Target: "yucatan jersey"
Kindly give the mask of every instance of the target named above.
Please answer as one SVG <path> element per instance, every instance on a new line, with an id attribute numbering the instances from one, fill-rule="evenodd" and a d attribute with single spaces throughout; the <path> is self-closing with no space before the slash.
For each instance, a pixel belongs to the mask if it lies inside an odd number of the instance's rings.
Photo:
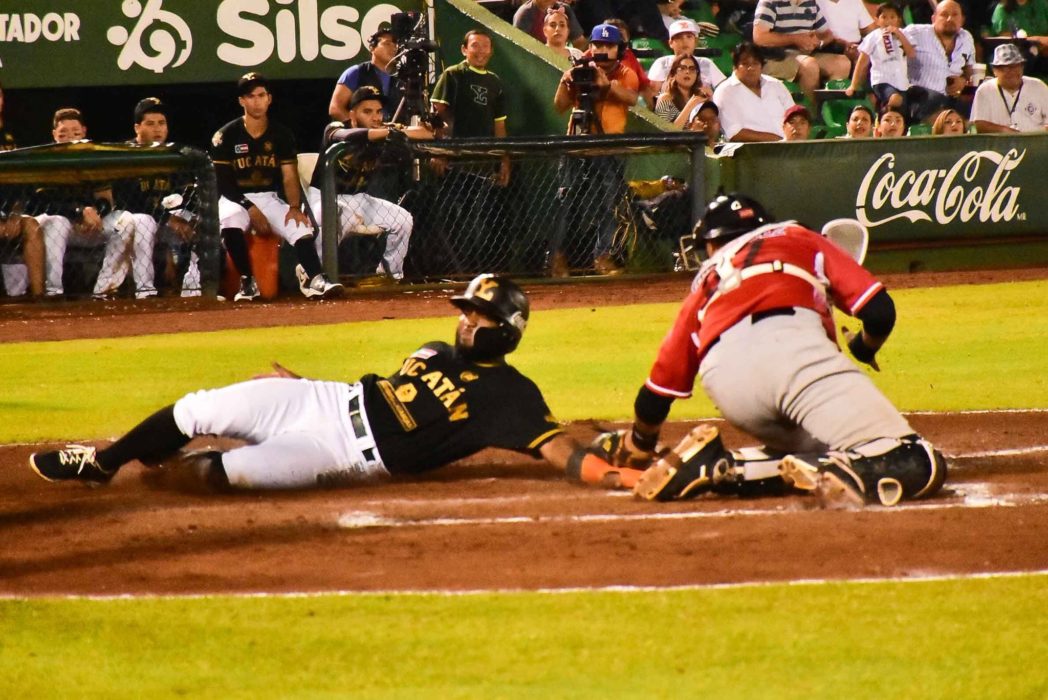
<path id="1" fill-rule="evenodd" d="M 442 342 L 430 342 L 406 359 L 398 371 L 384 379 L 374 374 L 362 377 L 367 414 L 382 460 L 391 473 L 420 472 L 436 468 L 473 454 L 487 447 L 506 448 L 539 457 L 539 448 L 563 430 L 551 414 L 537 386 L 513 367 L 504 363 L 478 364 L 460 357 L 454 347 Z"/>
<path id="2" fill-rule="evenodd" d="M 242 117 L 230 122 L 216 132 L 212 140 L 211 155 L 215 165 L 220 194 L 233 201 L 240 201 L 242 193 L 257 192 L 277 192 L 284 200 L 282 166 L 286 164 L 297 166 L 297 154 L 293 136 L 290 130 L 270 120 L 266 130 L 259 138 L 253 138 L 247 131 Z"/>

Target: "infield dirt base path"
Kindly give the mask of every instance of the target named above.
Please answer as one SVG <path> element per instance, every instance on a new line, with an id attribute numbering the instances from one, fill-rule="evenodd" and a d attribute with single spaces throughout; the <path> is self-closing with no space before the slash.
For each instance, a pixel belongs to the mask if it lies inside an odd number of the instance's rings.
<path id="1" fill-rule="evenodd" d="M 26 467 L 27 454 L 47 446 L 0 446 L 0 595 L 229 593 L 349 590 L 453 590 L 686 585 L 805 579 L 903 577 L 1048 570 L 1048 412 L 910 415 L 912 425 L 952 458 L 947 488 L 935 499 L 892 509 L 873 507 L 858 511 L 821 510 L 808 494 L 745 499 L 710 496 L 683 503 L 655 504 L 633 500 L 629 495 L 570 484 L 552 468 L 512 453 L 489 451 L 420 479 L 314 492 L 219 495 L 189 492 L 170 475 L 129 464 L 107 488 L 45 483 Z M 162 299 L 144 314 L 127 304 L 99 304 L 78 315 L 74 306 L 0 307 L 0 341 L 98 337 L 139 333 L 448 314 L 444 290 L 310 305 L 282 302 L 246 309 Z M 681 299 L 687 279 L 619 280 L 606 284 L 534 287 L 533 309 Z M 990 272 L 964 276 L 921 275 L 922 285 L 994 281 Z M 752 441 L 720 423 L 728 446 L 750 445 Z M 593 437 L 596 426 L 579 422 L 568 429 L 582 440 Z M 672 424 L 664 433 L 668 442 L 681 436 L 689 426 Z M 1007 272 L 1007 279 L 1043 277 L 1045 271 Z M 887 281 L 897 289 L 917 276 Z"/>

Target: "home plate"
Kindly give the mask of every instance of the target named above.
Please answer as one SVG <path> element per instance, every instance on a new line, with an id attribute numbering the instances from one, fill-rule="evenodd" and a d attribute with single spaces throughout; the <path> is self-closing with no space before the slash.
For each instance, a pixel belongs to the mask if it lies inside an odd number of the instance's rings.
<path id="1" fill-rule="evenodd" d="M 337 522 L 339 527 L 347 529 L 360 529 L 376 527 L 389 527 L 397 524 L 396 520 L 379 515 L 375 513 L 364 511 L 350 511 L 340 515 Z"/>

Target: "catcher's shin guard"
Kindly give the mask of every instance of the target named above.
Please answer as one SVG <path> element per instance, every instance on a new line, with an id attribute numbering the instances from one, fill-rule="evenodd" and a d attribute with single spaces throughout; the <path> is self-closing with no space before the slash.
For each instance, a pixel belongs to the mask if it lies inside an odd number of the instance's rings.
<path id="1" fill-rule="evenodd" d="M 794 455 L 784 458 L 779 470 L 785 481 L 800 489 L 811 490 L 860 503 L 878 503 L 888 506 L 896 505 L 900 501 L 930 497 L 940 489 L 946 478 L 947 466 L 943 455 L 919 435 L 910 435 L 902 438 L 880 438 L 852 448 L 846 452 L 832 452 L 814 459 Z"/>
<path id="2" fill-rule="evenodd" d="M 693 498 L 712 489 L 717 484 L 734 479 L 732 455 L 724 448 L 717 427 L 701 424 L 693 429 L 681 442 L 643 473 L 634 488 L 635 495 L 646 500 L 666 501 Z"/>

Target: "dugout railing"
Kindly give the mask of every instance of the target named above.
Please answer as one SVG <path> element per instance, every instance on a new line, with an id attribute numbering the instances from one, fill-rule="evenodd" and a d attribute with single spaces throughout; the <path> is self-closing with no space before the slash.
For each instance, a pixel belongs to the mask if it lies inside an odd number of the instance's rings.
<path id="1" fill-rule="evenodd" d="M 608 136 L 462 139 L 386 144 L 376 167 L 361 177 L 350 146 L 336 143 L 323 154 L 322 230 L 341 232 L 339 237 L 323 236 L 324 263 L 329 274 L 361 279 L 379 272 L 389 239 L 374 232 L 410 225 L 411 231 L 404 267 L 407 281 L 463 279 L 484 271 L 530 276 L 671 271 L 676 263 L 679 237 L 689 231 L 707 199 L 705 146 L 699 135 L 687 133 Z M 500 161 L 508 157 L 512 174 L 506 187 L 497 183 Z M 367 182 L 366 188 L 347 196 L 345 183 Z M 375 200 L 397 204 L 395 208 L 375 206 Z"/>
<path id="2" fill-rule="evenodd" d="M 171 144 L 146 147 L 80 142 L 32 147 L 0 153 L 0 225 L 5 234 L 0 239 L 0 263 L 3 267 L 3 293 L 10 298 L 27 294 L 25 246 L 27 235 L 41 235 L 45 246 L 47 289 L 50 296 L 68 298 L 129 296 L 143 298 L 159 294 L 216 296 L 219 278 L 217 190 L 213 166 L 205 151 Z M 38 234 L 21 222 L 28 217 L 37 222 Z"/>

